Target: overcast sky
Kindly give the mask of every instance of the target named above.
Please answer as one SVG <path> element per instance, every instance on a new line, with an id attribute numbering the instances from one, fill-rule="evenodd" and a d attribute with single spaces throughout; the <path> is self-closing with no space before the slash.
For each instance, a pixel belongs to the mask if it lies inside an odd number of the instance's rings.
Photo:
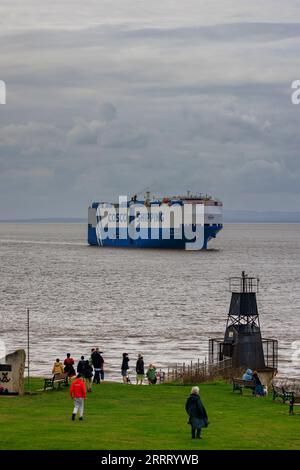
<path id="1" fill-rule="evenodd" d="M 300 210 L 300 107 L 291 103 L 291 82 L 300 77 L 300 1 L 294 0 L 253 2 L 238 0 L 0 0 L 0 79 L 7 83 L 7 105 L 0 105 L 0 218 L 72 216 L 85 216 L 90 201 L 117 199 L 118 194 L 131 194 L 148 188 L 158 193 L 176 193 L 188 190 L 206 192 L 222 199 L 227 209 L 266 210 Z"/>

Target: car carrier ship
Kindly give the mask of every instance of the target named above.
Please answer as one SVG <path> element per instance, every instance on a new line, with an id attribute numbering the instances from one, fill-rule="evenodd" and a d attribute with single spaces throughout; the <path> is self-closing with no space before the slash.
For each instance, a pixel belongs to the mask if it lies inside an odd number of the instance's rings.
<path id="1" fill-rule="evenodd" d="M 125 196 L 119 197 L 119 203 L 97 202 L 92 203 L 88 210 L 88 243 L 93 246 L 108 247 L 117 247 L 196 250 L 207 249 L 209 241 L 214 238 L 222 228 L 222 202 L 207 195 L 186 193 L 188 194 L 168 197 L 156 197 L 147 192 L 142 199 L 135 195 L 129 199 Z"/>

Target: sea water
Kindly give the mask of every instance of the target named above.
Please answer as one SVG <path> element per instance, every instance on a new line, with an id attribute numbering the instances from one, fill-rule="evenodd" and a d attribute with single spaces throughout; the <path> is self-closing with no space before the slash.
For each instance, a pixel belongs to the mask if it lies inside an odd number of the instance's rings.
<path id="1" fill-rule="evenodd" d="M 89 247 L 86 242 L 86 224 L 11 224 L 1 223 L 0 228 L 0 294 L 1 298 L 0 333 L 1 349 L 10 352 L 18 348 L 27 348 L 26 309 L 30 309 L 30 363 L 32 375 L 50 375 L 53 361 L 58 357 L 62 360 L 69 351 L 76 361 L 83 355 L 89 357 L 91 348 L 97 346 L 103 351 L 107 379 L 119 379 L 123 352 L 129 353 L 131 369 L 134 373 L 138 352 L 143 354 L 146 367 L 150 362 L 163 369 L 170 364 L 201 360 L 208 356 L 208 338 L 223 337 L 230 301 L 228 282 L 229 276 L 240 276 L 242 270 L 261 279 L 258 302 L 263 337 L 277 339 L 279 343 L 279 370 L 281 374 L 300 376 L 300 224 L 226 224 L 216 239 L 211 242 L 207 251 L 197 252 Z"/>

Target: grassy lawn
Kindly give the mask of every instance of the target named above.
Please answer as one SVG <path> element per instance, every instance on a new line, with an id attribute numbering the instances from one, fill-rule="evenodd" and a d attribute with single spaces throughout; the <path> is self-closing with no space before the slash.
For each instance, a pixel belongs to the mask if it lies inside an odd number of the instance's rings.
<path id="1" fill-rule="evenodd" d="M 192 441 L 184 407 L 185 401 L 190 391 L 190 387 L 169 385 L 141 386 L 106 383 L 94 387 L 85 404 L 85 421 L 71 421 L 72 405 L 68 389 L 42 392 L 36 395 L 20 397 L 0 397 L 0 449 L 93 449 L 97 450 L 134 449 L 156 450 L 223 449 L 300 449 L 300 415 L 288 416 L 288 405 L 283 405 L 279 400 L 274 403 L 271 398 L 253 398 L 249 392 L 245 392 L 243 396 L 232 394 L 230 385 L 222 383 L 200 385 L 200 394 L 208 413 L 210 424 L 208 428 L 203 430 L 203 440 Z M 36 378 L 32 382 L 32 389 L 41 388 L 43 382 Z"/>

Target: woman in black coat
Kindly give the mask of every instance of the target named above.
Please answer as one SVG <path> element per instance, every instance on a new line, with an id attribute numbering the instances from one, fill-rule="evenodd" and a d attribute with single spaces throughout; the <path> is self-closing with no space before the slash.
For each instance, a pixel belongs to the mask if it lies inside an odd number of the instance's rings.
<path id="1" fill-rule="evenodd" d="M 252 379 L 255 384 L 255 386 L 254 395 L 259 396 L 264 396 L 265 394 L 265 392 L 262 384 L 256 371 L 254 371 L 252 375 Z"/>
<path id="2" fill-rule="evenodd" d="M 92 391 L 91 388 L 93 373 L 93 369 L 90 363 L 89 364 L 89 360 L 85 360 L 87 361 L 84 361 L 83 372 L 84 381 L 85 381 L 87 387 L 87 391 L 90 392 Z"/>
<path id="3" fill-rule="evenodd" d="M 128 371 L 129 367 L 129 358 L 127 353 L 123 353 L 123 358 L 121 368 L 121 372 L 123 379 L 123 383 L 129 383 Z"/>
<path id="4" fill-rule="evenodd" d="M 192 440 L 193 439 L 197 438 L 201 439 L 201 432 L 202 428 L 208 426 L 208 419 L 206 411 L 200 399 L 199 394 L 199 387 L 193 387 L 191 391 L 191 395 L 189 397 L 186 402 L 185 409 L 189 416 L 189 422 L 187 423 L 191 425 Z"/>

